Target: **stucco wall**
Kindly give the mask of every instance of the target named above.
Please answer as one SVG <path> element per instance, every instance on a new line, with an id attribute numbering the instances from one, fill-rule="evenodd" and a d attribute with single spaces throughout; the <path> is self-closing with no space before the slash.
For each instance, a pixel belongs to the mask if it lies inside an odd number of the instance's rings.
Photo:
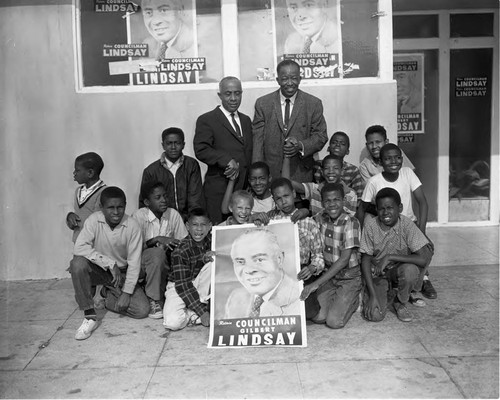
<path id="1" fill-rule="evenodd" d="M 160 156 L 160 131 L 169 126 L 180 126 L 186 133 L 186 154 L 193 155 L 192 142 L 196 117 L 218 105 L 216 90 L 128 93 L 81 94 L 75 92 L 72 21 L 72 5 L 65 1 L 46 1 L 42 4 L 32 1 L 0 3 L 0 202 L 0 280 L 68 277 L 66 270 L 72 253 L 71 233 L 65 225 L 65 214 L 71 210 L 75 183 L 72 178 L 73 164 L 76 155 L 89 151 L 96 151 L 104 158 L 105 166 L 102 177 L 107 184 L 123 187 L 128 197 L 127 214 L 136 209 L 140 178 L 144 167 Z M 326 86 L 302 86 L 305 90 L 323 99 L 330 137 L 335 130 L 345 130 L 351 137 L 351 153 L 347 160 L 357 164 L 364 141 L 364 131 L 368 125 L 377 123 L 387 126 L 391 141 L 396 141 L 395 126 L 396 92 L 394 83 L 350 83 L 344 85 Z M 274 84 L 267 88 L 249 89 L 244 86 L 244 96 L 241 111 L 253 117 L 253 104 L 257 97 L 277 88 Z"/>

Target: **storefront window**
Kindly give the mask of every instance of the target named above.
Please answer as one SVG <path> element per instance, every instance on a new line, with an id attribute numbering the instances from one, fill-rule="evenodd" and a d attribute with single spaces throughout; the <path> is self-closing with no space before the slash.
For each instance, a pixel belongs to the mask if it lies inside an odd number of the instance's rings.
<path id="1" fill-rule="evenodd" d="M 378 77 L 378 19 L 375 15 L 377 11 L 377 0 L 239 0 L 238 5 L 238 21 L 240 48 L 240 65 L 241 77 L 243 81 L 274 80 L 276 66 L 281 60 L 289 58 L 297 61 L 301 66 L 302 79 L 327 79 L 361 77 Z"/>
<path id="2" fill-rule="evenodd" d="M 188 0 L 143 0 L 136 3 L 125 0 L 97 0 L 93 1 L 81 1 L 77 6 L 79 10 L 80 66 L 81 87 L 106 86 L 139 86 L 192 84 L 218 81 L 223 76 L 220 1 Z"/>

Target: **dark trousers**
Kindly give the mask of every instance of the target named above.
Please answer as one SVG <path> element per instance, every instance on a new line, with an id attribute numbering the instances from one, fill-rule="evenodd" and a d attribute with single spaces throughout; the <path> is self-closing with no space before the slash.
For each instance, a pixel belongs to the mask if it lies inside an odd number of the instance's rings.
<path id="1" fill-rule="evenodd" d="M 105 289 L 105 306 L 108 310 L 129 316 L 129 317 L 138 319 L 147 317 L 149 313 L 150 305 L 142 287 L 136 285 L 135 289 L 130 298 L 130 303 L 128 309 L 122 312 L 118 311 L 116 307 L 117 302 L 122 292 L 120 288 L 116 288 L 112 286 L 113 277 L 110 271 L 106 271 L 82 256 L 74 256 L 70 264 L 69 272 L 70 271 L 75 292 L 75 298 L 81 310 L 88 310 L 94 308 L 94 303 L 92 293 L 92 286 L 100 285 L 104 285 Z M 125 271 L 121 273 L 125 276 Z"/>

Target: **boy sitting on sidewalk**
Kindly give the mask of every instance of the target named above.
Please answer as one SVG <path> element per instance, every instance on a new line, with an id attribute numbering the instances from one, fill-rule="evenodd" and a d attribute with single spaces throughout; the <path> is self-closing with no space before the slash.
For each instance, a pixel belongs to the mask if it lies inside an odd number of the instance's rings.
<path id="1" fill-rule="evenodd" d="M 210 232 L 212 225 L 207 213 L 204 209 L 198 208 L 190 211 L 186 225 L 189 235 L 181 241 L 179 245 L 172 253 L 172 269 L 169 274 L 165 297 L 165 305 L 163 311 L 164 320 L 163 324 L 167 329 L 176 330 L 182 329 L 189 324 L 201 324 L 208 327 L 210 323 L 210 317 L 208 304 L 211 274 L 211 263 L 214 255 L 211 249 L 211 239 Z"/>
<path id="2" fill-rule="evenodd" d="M 141 258 L 141 269 L 140 278 L 145 280 L 144 289 L 150 303 L 150 310 L 149 317 L 155 319 L 163 318 L 162 305 L 164 301 L 164 295 L 166 288 L 169 265 L 170 252 L 178 246 L 181 240 L 188 235 L 187 231 L 181 216 L 176 210 L 167 206 L 167 190 L 162 182 L 147 184 L 142 189 L 142 197 L 146 206 L 137 210 L 132 216 L 140 224 L 143 240 L 143 250 Z"/>
<path id="3" fill-rule="evenodd" d="M 392 287 L 397 286 L 397 294 L 394 300 L 394 306 L 398 319 L 404 322 L 412 321 L 412 316 L 406 305 L 412 301 L 411 292 L 421 285 L 425 270 L 432 256 L 428 246 L 429 242 L 426 237 L 410 219 L 401 214 L 402 210 L 401 198 L 398 192 L 392 188 L 383 188 L 376 195 L 376 204 L 378 216 L 374 218 L 367 218 L 362 231 L 360 251 L 362 258 L 361 268 L 366 287 L 364 293 L 362 313 L 367 320 L 377 322 L 384 319 L 388 304 L 388 292 Z"/>
<path id="4" fill-rule="evenodd" d="M 316 292 L 321 309 L 319 314 L 312 320 L 317 323 L 325 323 L 329 327 L 335 329 L 343 328 L 359 306 L 359 295 L 362 289 L 362 283 L 359 259 L 360 227 L 357 219 L 346 214 L 343 210 L 344 185 L 328 183 L 321 188 L 321 194 L 324 211 L 318 214 L 314 218 L 320 229 L 324 245 L 323 252 L 326 271 L 315 281 L 305 286 L 301 296 L 302 301 L 307 299 L 311 293 Z"/>
<path id="5" fill-rule="evenodd" d="M 80 340 L 87 339 L 98 326 L 92 293 L 92 286 L 99 285 L 104 285 L 102 294 L 105 299 L 105 308 L 134 318 L 146 318 L 149 312 L 149 302 L 141 287 L 136 286 L 141 266 L 142 237 L 140 228 L 137 222 L 125 214 L 126 200 L 124 192 L 119 187 L 107 187 L 102 191 L 101 200 L 102 211 L 95 212 L 87 218 L 81 232 L 76 241 L 74 249 L 74 256 L 70 264 L 70 271 L 75 292 L 75 297 L 80 309 L 84 311 L 84 321 L 76 332 L 75 339 Z"/>

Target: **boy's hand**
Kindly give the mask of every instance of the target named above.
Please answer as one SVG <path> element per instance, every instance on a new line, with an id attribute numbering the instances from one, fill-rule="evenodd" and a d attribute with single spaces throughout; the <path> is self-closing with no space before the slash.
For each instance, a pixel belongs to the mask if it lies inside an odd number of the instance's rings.
<path id="1" fill-rule="evenodd" d="M 249 219 L 249 222 L 254 223 L 256 226 L 267 225 L 269 224 L 270 220 L 269 216 L 264 212 L 260 212 L 258 213 L 252 214 Z"/>
<path id="2" fill-rule="evenodd" d="M 165 250 L 167 249 L 172 251 L 173 250 L 180 244 L 180 240 L 173 238 L 163 236 L 159 236 L 155 238 L 156 240 L 156 246 L 157 246 L 161 245 L 164 249 Z"/>
<path id="3" fill-rule="evenodd" d="M 390 255 L 385 255 L 385 256 L 378 260 L 375 258 L 371 259 L 375 267 L 374 269 L 376 276 L 380 276 L 384 274 L 384 271 L 390 263 L 389 256 Z"/>
<path id="4" fill-rule="evenodd" d="M 301 148 L 297 138 L 293 137 L 289 137 L 285 142 L 283 148 L 283 152 L 286 157 L 291 157 L 295 156 L 299 152 Z"/>
<path id="5" fill-rule="evenodd" d="M 300 296 L 300 300 L 305 301 L 309 296 L 311 294 L 317 290 L 318 288 L 318 286 L 313 283 L 312 284 L 306 285 L 303 290 Z"/>
<path id="6" fill-rule="evenodd" d="M 370 297 L 366 306 L 363 310 L 363 311 L 365 318 L 369 320 L 373 320 L 375 316 L 378 317 L 380 316 L 382 312 L 379 304 L 378 301 L 375 296 L 371 297 Z"/>
<path id="7" fill-rule="evenodd" d="M 230 180 L 235 181 L 239 175 L 239 169 L 234 172 L 236 173 L 234 173 L 227 178 Z"/>
<path id="8" fill-rule="evenodd" d="M 209 251 L 204 254 L 203 259 L 204 264 L 208 263 L 209 262 L 213 262 L 215 258 L 216 254 L 216 252 L 214 251 Z"/>
<path id="9" fill-rule="evenodd" d="M 208 311 L 205 311 L 200 317 L 201 324 L 206 327 L 209 327 L 210 325 L 210 315 Z"/>
<path id="10" fill-rule="evenodd" d="M 113 286 L 117 288 L 121 286 L 121 273 L 116 263 L 115 263 L 113 267 L 110 270 L 111 273 L 113 277 L 112 284 Z"/>
<path id="11" fill-rule="evenodd" d="M 306 280 L 313 276 L 313 275 L 315 268 L 313 265 L 309 265 L 305 267 L 298 273 L 297 278 L 300 280 Z"/>
<path id="12" fill-rule="evenodd" d="M 73 230 L 79 226 L 79 224 L 81 221 L 80 217 L 75 213 L 73 212 L 69 212 L 66 218 L 66 223 L 69 229 Z"/>
<path id="13" fill-rule="evenodd" d="M 122 292 L 115 306 L 118 312 L 125 312 L 128 308 L 130 304 L 130 299 L 131 295 L 127 293 L 123 292 Z"/>
<path id="14" fill-rule="evenodd" d="M 291 219 L 292 222 L 295 223 L 300 220 L 304 219 L 309 216 L 309 210 L 305 208 L 300 208 L 302 209 L 298 209 L 292 214 Z"/>

